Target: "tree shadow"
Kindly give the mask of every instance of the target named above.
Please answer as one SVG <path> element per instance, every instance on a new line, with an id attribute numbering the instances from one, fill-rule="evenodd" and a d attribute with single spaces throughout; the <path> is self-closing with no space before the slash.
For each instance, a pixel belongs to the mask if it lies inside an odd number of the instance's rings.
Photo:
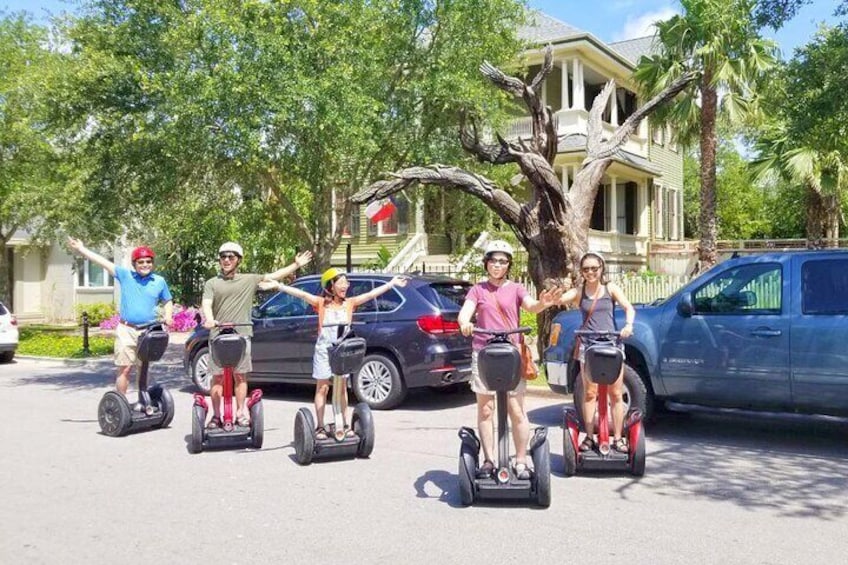
<path id="1" fill-rule="evenodd" d="M 625 498 L 633 487 L 648 488 L 662 495 L 686 499 L 696 498 L 731 503 L 750 510 L 767 510 L 784 517 L 810 517 L 828 521 L 843 519 L 848 515 L 848 479 L 844 472 L 844 462 L 848 457 L 848 447 L 844 440 L 848 432 L 848 420 L 830 417 L 688 409 L 683 414 L 669 413 L 645 425 L 647 444 L 647 469 L 644 477 L 632 479 L 616 490 Z M 563 405 L 553 405 L 530 411 L 531 422 L 550 426 L 549 437 L 552 447 L 552 471 L 561 477 L 563 472 L 561 416 Z M 609 478 L 610 473 L 577 471 L 581 478 Z"/>

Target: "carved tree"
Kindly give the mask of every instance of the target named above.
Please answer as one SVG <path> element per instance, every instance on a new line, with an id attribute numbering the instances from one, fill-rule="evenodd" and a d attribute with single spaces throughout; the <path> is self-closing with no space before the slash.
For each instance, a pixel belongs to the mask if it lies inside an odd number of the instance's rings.
<path id="1" fill-rule="evenodd" d="M 570 189 L 566 194 L 553 167 L 558 145 L 557 124 L 550 107 L 543 105 L 540 94 L 543 83 L 553 67 L 551 46 L 547 46 L 541 69 L 529 84 L 518 78 L 509 76 L 485 61 L 479 69 L 495 86 L 524 101 L 532 117 L 532 138 L 510 142 L 498 135 L 496 145 L 482 141 L 474 120 L 463 117 L 460 127 L 460 141 L 464 149 L 480 161 L 495 164 L 516 163 L 531 188 L 528 201 L 520 203 L 511 194 L 483 176 L 453 166 L 435 165 L 410 167 L 389 174 L 389 178 L 372 183 L 353 197 L 353 203 L 363 203 L 384 197 L 417 184 L 434 185 L 462 190 L 481 199 L 511 228 L 528 253 L 529 274 L 537 288 L 556 284 L 570 286 L 576 279 L 578 259 L 587 249 L 589 225 L 596 196 L 603 176 L 619 149 L 647 115 L 659 105 L 673 98 L 698 76 L 694 73 L 685 74 L 637 110 L 605 140 L 601 117 L 616 84 L 611 79 L 594 101 L 589 116 L 586 155 Z M 550 316 L 541 316 L 540 321 L 540 343 L 546 343 Z"/>

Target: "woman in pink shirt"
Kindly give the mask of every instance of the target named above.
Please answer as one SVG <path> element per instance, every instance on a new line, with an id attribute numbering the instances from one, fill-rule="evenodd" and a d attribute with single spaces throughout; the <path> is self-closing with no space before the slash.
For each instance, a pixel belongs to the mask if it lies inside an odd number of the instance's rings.
<path id="1" fill-rule="evenodd" d="M 542 292 L 538 300 L 531 297 L 524 286 L 508 279 L 513 253 L 513 247 L 505 241 L 493 240 L 487 246 L 482 260 L 488 277 L 486 281 L 477 284 L 469 290 L 458 318 L 463 335 L 471 336 L 475 325 L 471 321 L 476 312 L 476 326 L 485 329 L 507 329 L 519 327 L 519 307 L 533 313 L 537 313 L 557 303 L 563 291 L 558 288 Z M 478 365 L 478 353 L 486 344 L 488 336 L 474 333 L 472 344 L 472 373 L 471 388 L 476 393 L 478 430 L 485 461 L 478 471 L 478 478 L 489 478 L 494 471 L 494 392 L 487 390 L 479 374 Z M 530 475 L 526 460 L 529 437 L 529 423 L 524 410 L 524 397 L 526 383 L 523 379 L 516 389 L 508 393 L 508 409 L 516 451 L 515 468 L 516 478 L 529 479 Z"/>

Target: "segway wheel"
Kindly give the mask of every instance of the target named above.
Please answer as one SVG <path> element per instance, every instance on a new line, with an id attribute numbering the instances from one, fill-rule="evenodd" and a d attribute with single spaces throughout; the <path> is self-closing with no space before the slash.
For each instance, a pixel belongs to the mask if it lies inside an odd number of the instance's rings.
<path id="1" fill-rule="evenodd" d="M 564 475 L 568 477 L 575 475 L 577 468 L 577 454 L 574 445 L 572 431 L 570 427 L 566 426 L 563 431 L 563 448 L 564 470 Z"/>
<path id="2" fill-rule="evenodd" d="M 98 419 L 102 432 L 106 435 L 113 437 L 119 437 L 125 435 L 129 430 L 132 418 L 131 409 L 124 396 L 114 391 L 109 391 L 103 397 L 100 402 L 98 409 Z"/>
<path id="3" fill-rule="evenodd" d="M 296 416 L 294 428 L 295 457 L 298 464 L 303 465 L 309 465 L 312 461 L 314 454 L 315 443 L 314 432 L 315 426 L 311 411 L 307 408 L 300 408 Z"/>
<path id="4" fill-rule="evenodd" d="M 199 453 L 203 450 L 203 443 L 205 430 L 206 410 L 201 406 L 195 404 L 192 408 L 192 430 L 191 437 L 189 441 L 189 451 L 194 454 Z"/>
<path id="5" fill-rule="evenodd" d="M 352 424 L 353 430 L 359 438 L 359 444 L 357 450 L 357 457 L 362 458 L 368 458 L 373 451 L 375 440 L 375 432 L 372 413 L 370 407 L 364 403 L 360 403 L 355 406 L 352 418 Z"/>
<path id="6" fill-rule="evenodd" d="M 630 460 L 630 471 L 632 475 L 641 477 L 645 474 L 646 458 L 646 443 L 643 425 L 641 421 L 635 424 L 635 429 L 628 435 L 632 438 L 636 434 L 636 442 L 631 441 L 630 448 L 633 449 Z"/>
<path id="7" fill-rule="evenodd" d="M 550 506 L 551 498 L 550 450 L 549 443 L 546 437 L 543 443 L 536 448 L 532 453 L 532 458 L 534 466 L 534 479 L 536 490 L 536 503 L 541 507 L 546 508 Z"/>
<path id="8" fill-rule="evenodd" d="M 168 427 L 173 420 L 175 409 L 174 401 L 170 392 L 165 388 L 158 384 L 151 387 L 148 391 L 152 401 L 159 409 L 163 415 L 163 419 L 159 427 L 164 428 Z"/>
<path id="9" fill-rule="evenodd" d="M 470 506 L 474 501 L 474 478 L 477 472 L 478 460 L 478 456 L 469 445 L 462 443 L 460 451 L 458 469 L 460 501 L 463 506 Z"/>
<path id="10" fill-rule="evenodd" d="M 252 447 L 259 450 L 262 446 L 264 437 L 264 412 L 262 400 L 259 400 L 250 407 L 250 418 L 251 440 Z"/>

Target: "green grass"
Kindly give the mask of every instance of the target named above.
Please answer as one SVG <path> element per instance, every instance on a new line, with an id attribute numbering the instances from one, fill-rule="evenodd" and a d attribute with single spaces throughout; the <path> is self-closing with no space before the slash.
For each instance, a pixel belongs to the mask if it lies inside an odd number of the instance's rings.
<path id="1" fill-rule="evenodd" d="M 83 351 L 83 339 L 81 333 L 77 330 L 70 330 L 66 327 L 36 326 L 25 326 L 20 328 L 18 354 L 44 357 L 61 358 L 82 358 L 86 357 Z M 100 356 L 112 354 L 114 339 L 111 337 L 95 336 L 89 335 L 89 348 L 91 356 Z"/>

